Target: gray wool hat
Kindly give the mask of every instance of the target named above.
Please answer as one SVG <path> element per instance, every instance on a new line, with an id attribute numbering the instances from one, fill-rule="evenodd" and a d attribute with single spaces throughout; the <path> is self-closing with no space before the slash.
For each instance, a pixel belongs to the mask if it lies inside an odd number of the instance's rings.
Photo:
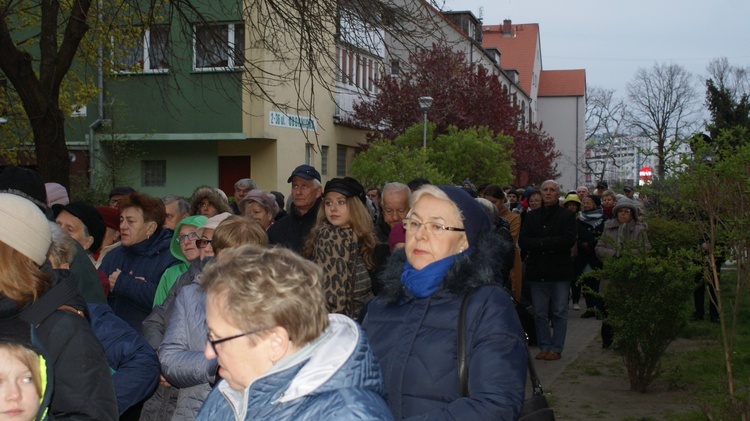
<path id="1" fill-rule="evenodd" d="M 633 216 L 633 220 L 637 220 L 638 216 L 638 209 L 636 206 L 634 201 L 628 198 L 624 197 L 619 199 L 617 203 L 613 209 L 613 215 L 616 215 L 618 210 L 622 208 L 626 208 L 630 209 Z"/>

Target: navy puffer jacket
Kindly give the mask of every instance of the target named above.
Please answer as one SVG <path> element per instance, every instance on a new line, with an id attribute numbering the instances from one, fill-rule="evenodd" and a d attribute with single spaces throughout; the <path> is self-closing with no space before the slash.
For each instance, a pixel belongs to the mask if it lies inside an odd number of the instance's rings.
<path id="1" fill-rule="evenodd" d="M 380 363 L 387 389 L 389 406 L 396 419 L 406 418 L 438 420 L 513 420 L 517 418 L 524 399 L 527 357 L 523 333 L 510 295 L 496 284 L 502 283 L 502 262 L 499 257 L 511 245 L 496 235 L 488 232 L 467 254 L 459 255 L 437 291 L 425 298 L 416 298 L 401 285 L 400 278 L 406 258 L 403 248 L 392 255 L 383 274 L 384 292 L 369 304 L 363 326 L 372 344 L 373 350 Z M 457 337 L 459 309 L 464 295 L 475 288 L 468 307 L 466 321 L 466 341 L 469 397 L 460 396 L 457 362 Z"/>
<path id="2" fill-rule="evenodd" d="M 138 332 L 141 332 L 143 320 L 151 313 L 156 289 L 163 272 L 168 268 L 181 262 L 172 255 L 169 247 L 172 240 L 172 230 L 159 228 L 150 238 L 128 247 L 120 246 L 108 252 L 99 268 L 108 276 L 118 269 L 122 270 L 108 298 L 108 302 L 117 316 L 125 321 Z"/>

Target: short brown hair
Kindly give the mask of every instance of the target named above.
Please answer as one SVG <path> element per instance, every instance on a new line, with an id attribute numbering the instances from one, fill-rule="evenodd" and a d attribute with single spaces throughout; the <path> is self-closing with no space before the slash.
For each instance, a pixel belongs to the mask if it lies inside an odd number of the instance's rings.
<path id="1" fill-rule="evenodd" d="M 214 232 L 211 244 L 215 255 L 218 256 L 219 252 L 226 249 L 240 246 L 249 243 L 266 245 L 268 242 L 268 235 L 256 220 L 234 215 L 228 217 L 218 225 Z"/>
<path id="2" fill-rule="evenodd" d="M 52 275 L 48 273 L 43 272 L 36 263 L 26 256 L 0 240 L 0 292 L 20 305 L 36 300 L 46 289 L 52 279 Z"/>
<path id="3" fill-rule="evenodd" d="M 127 208 L 134 207 L 140 208 L 143 214 L 144 222 L 155 222 L 159 228 L 164 224 L 166 214 L 166 209 L 162 200 L 158 199 L 144 193 L 140 193 L 136 192 L 129 195 L 119 203 L 120 211 L 121 212 Z"/>
<path id="4" fill-rule="evenodd" d="M 237 248 L 227 249 L 204 271 L 202 286 L 209 297 L 220 297 L 224 301 L 220 311 L 232 324 L 246 332 L 264 328 L 279 326 L 285 328 L 293 345 L 300 347 L 317 338 L 328 326 L 328 313 L 321 285 L 322 271 L 316 264 L 300 256 L 291 250 L 280 247 L 269 248 L 255 244 L 247 244 Z"/>

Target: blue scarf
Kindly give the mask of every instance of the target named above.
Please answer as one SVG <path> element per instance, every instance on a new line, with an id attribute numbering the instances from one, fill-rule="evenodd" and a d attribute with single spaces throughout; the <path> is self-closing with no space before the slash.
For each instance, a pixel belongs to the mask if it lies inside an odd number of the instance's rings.
<path id="1" fill-rule="evenodd" d="M 404 265 L 401 277 L 401 283 L 417 298 L 422 298 L 427 297 L 437 290 L 445 277 L 447 272 L 454 262 L 457 256 L 467 252 L 468 249 L 461 253 L 449 256 L 429 264 L 421 270 L 415 269 L 407 260 Z"/>

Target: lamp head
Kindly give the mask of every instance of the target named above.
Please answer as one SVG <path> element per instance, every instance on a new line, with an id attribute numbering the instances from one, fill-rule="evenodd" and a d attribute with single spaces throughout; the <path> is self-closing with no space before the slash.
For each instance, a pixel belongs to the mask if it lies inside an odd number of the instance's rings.
<path id="1" fill-rule="evenodd" d="M 433 98 L 428 96 L 424 96 L 426 97 L 419 97 L 418 102 L 419 100 L 420 107 L 423 111 L 427 111 L 431 106 L 433 102 Z"/>

